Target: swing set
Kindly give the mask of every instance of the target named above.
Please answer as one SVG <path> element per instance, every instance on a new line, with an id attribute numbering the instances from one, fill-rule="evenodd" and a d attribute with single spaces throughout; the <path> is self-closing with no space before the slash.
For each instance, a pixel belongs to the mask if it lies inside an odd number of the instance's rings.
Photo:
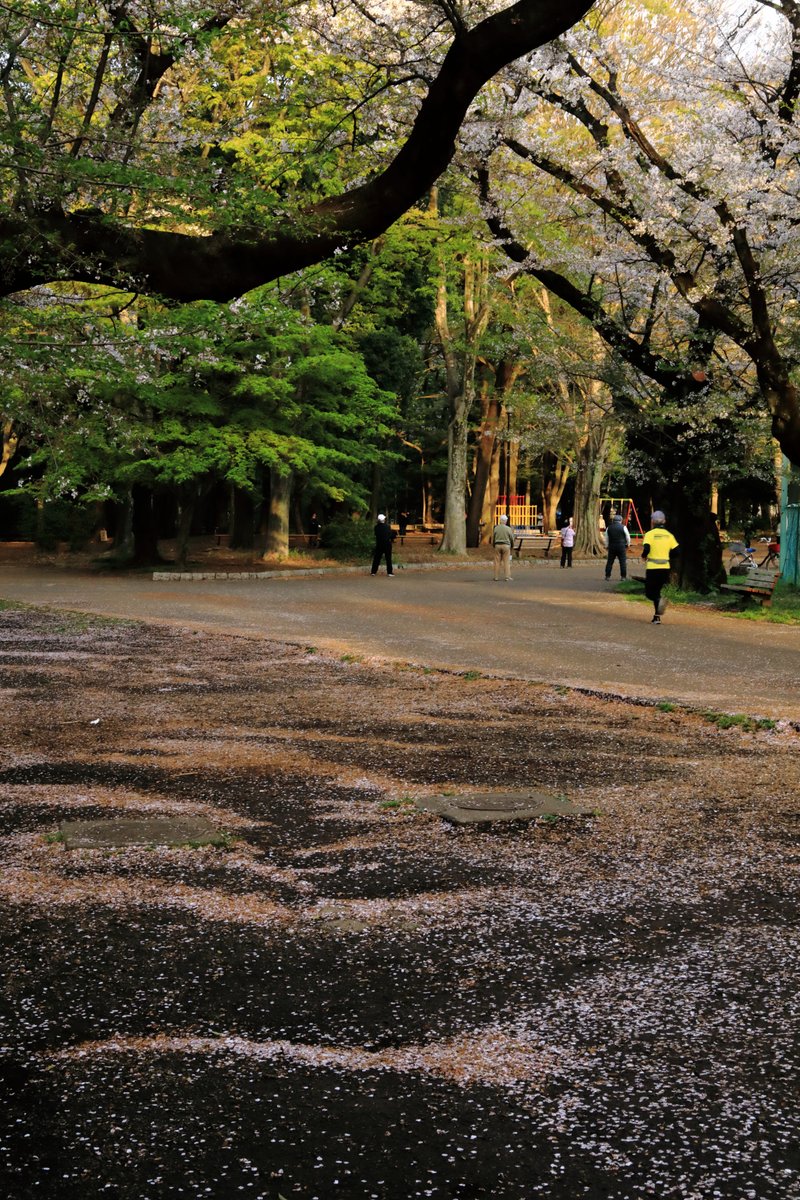
<path id="1" fill-rule="evenodd" d="M 602 518 L 606 528 L 610 523 L 611 517 L 617 514 L 622 516 L 623 522 L 628 529 L 632 536 L 643 537 L 644 533 L 633 499 L 622 497 L 599 497 L 598 524 Z M 633 521 L 635 528 L 631 526 Z"/>

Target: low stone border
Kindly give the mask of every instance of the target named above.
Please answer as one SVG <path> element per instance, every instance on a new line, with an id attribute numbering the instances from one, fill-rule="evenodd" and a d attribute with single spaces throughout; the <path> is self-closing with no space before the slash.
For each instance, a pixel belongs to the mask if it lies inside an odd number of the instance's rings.
<path id="1" fill-rule="evenodd" d="M 242 580 L 246 581 L 257 580 L 264 581 L 312 576 L 358 574 L 370 574 L 369 565 L 359 566 L 301 568 L 282 570 L 269 570 L 258 572 L 212 572 L 208 571 L 192 572 L 163 571 L 152 573 L 153 581 Z M 489 559 L 475 562 L 459 562 L 395 564 L 395 574 L 417 571 L 480 569 L 488 572 L 493 566 Z M 533 566 L 551 568 L 560 566 L 558 561 L 529 559 L 513 565 L 529 568 Z"/>

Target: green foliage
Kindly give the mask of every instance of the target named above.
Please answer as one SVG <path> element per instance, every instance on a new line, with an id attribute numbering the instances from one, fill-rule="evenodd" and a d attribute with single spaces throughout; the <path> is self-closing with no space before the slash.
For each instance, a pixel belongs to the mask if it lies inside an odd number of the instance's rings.
<path id="1" fill-rule="evenodd" d="M 742 714 L 736 714 L 720 713 L 705 709 L 700 715 L 708 722 L 722 729 L 738 728 L 746 732 L 757 732 L 775 729 L 775 721 L 767 718 L 757 718 Z"/>
<path id="2" fill-rule="evenodd" d="M 315 325 L 283 304 L 274 288 L 225 308 L 206 302 L 168 311 L 129 296 L 124 320 L 119 316 L 119 296 L 104 289 L 82 289 L 70 307 L 52 302 L 40 309 L 21 309 L 13 302 L 0 308 L 0 360 L 11 386 L 4 407 L 20 430 L 25 452 L 22 485 L 44 501 L 69 497 L 88 501 L 120 495 L 133 484 L 202 491 L 218 480 L 257 493 L 264 470 L 276 468 L 302 476 L 311 492 L 331 500 L 364 503 L 367 468 L 382 455 L 395 418 L 394 395 L 379 388 L 345 334 Z M 25 337 L 26 355 L 21 359 L 18 346 Z"/>
<path id="3" fill-rule="evenodd" d="M 93 535 L 97 521 L 93 507 L 63 499 L 49 500 L 38 507 L 30 495 L 17 493 L 0 494 L 0 528 L 6 536 L 12 536 L 24 541 L 34 541 L 44 550 L 53 550 L 61 542 L 67 543 L 70 549 L 80 549 Z"/>
<path id="4" fill-rule="evenodd" d="M 375 540 L 373 528 L 369 520 L 356 518 L 343 514 L 338 514 L 321 529 L 320 544 L 331 557 L 342 560 L 361 560 L 371 557 L 374 550 Z"/>

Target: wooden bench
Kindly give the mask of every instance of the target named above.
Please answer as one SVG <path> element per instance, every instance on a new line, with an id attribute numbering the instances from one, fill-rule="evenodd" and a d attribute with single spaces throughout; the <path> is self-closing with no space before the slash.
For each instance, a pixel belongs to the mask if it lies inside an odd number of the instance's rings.
<path id="1" fill-rule="evenodd" d="M 420 545 L 424 544 L 437 545 L 441 540 L 441 534 L 430 530 L 421 528 L 413 529 L 409 528 L 407 532 L 402 535 L 398 534 L 397 540 L 401 546 L 407 543 Z"/>
<path id="2" fill-rule="evenodd" d="M 721 586 L 721 590 L 752 596 L 764 606 L 771 606 L 773 594 L 780 572 L 766 569 L 752 568 L 746 575 L 741 577 L 741 582 L 733 583 L 729 582 Z"/>
<path id="3" fill-rule="evenodd" d="M 561 549 L 561 535 L 557 533 L 553 534 L 536 534 L 524 533 L 514 535 L 513 551 L 519 560 L 523 549 L 537 550 L 542 548 L 545 558 L 549 557 L 551 548 Z"/>

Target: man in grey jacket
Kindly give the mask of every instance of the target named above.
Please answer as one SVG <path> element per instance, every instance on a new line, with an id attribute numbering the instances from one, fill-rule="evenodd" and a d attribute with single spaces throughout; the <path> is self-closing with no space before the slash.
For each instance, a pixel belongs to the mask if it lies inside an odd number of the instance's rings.
<path id="1" fill-rule="evenodd" d="M 511 555 L 513 547 L 513 533 L 508 524 L 508 516 L 504 514 L 499 517 L 499 522 L 493 527 L 492 541 L 494 556 L 494 580 L 499 582 L 499 572 L 502 564 L 505 581 L 511 581 Z"/>

